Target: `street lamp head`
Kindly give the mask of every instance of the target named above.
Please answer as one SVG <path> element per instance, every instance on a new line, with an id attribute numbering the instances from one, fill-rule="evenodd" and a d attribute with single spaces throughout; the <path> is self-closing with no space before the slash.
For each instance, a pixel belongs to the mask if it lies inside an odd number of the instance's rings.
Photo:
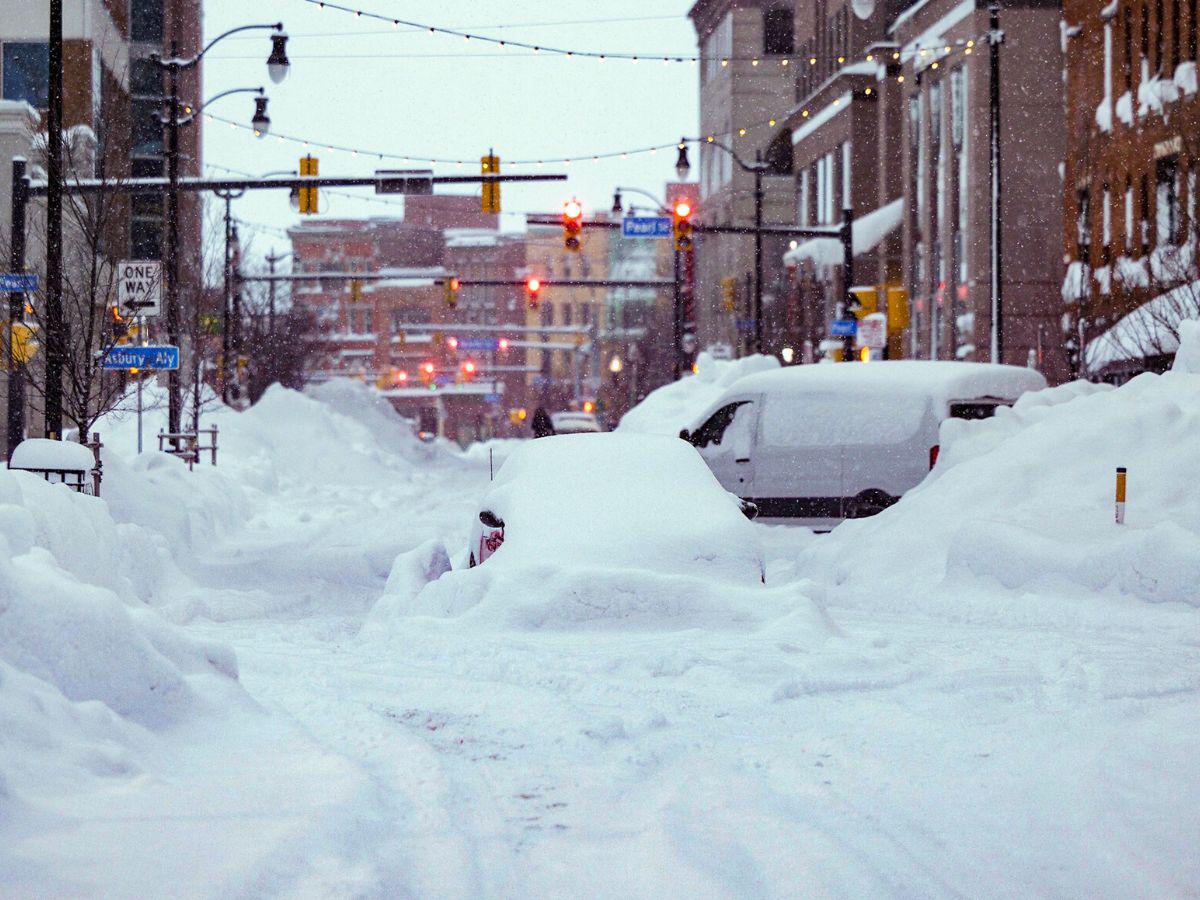
<path id="1" fill-rule="evenodd" d="M 686 181 L 690 172 L 690 162 L 688 157 L 687 144 L 686 139 L 681 138 L 679 144 L 679 152 L 676 165 L 676 173 L 680 181 Z"/>
<path id="2" fill-rule="evenodd" d="M 614 375 L 620 373 L 623 368 L 623 363 L 619 356 L 613 356 L 609 365 L 609 369 Z"/>
<path id="3" fill-rule="evenodd" d="M 616 191 L 614 194 L 612 209 L 612 214 L 615 216 L 623 216 L 623 201 L 620 191 Z"/>
<path id="4" fill-rule="evenodd" d="M 255 112 L 251 123 L 256 137 L 262 138 L 270 131 L 270 120 L 267 114 L 268 97 L 263 96 L 255 98 Z"/>
<path id="5" fill-rule="evenodd" d="M 290 63 L 286 51 L 288 38 L 287 34 L 278 30 L 272 37 L 272 50 L 267 62 L 269 75 L 273 83 L 278 84 L 282 83 L 286 78 L 290 69 Z"/>

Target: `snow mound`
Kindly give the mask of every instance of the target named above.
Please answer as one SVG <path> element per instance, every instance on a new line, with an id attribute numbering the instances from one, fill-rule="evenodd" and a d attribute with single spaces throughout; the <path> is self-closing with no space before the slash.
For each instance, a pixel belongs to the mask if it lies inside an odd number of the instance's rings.
<path id="1" fill-rule="evenodd" d="M 656 389 L 622 418 L 616 430 L 621 431 L 677 436 L 680 430 L 694 425 L 696 419 L 716 401 L 729 385 L 746 375 L 779 368 L 780 362 L 774 356 L 754 355 L 735 360 L 715 360 L 707 353 L 701 353 L 698 358 L 696 374 Z"/>
<path id="2" fill-rule="evenodd" d="M 1200 320 L 1187 320 L 1179 324 L 1180 346 L 1178 350 L 1172 367 L 1172 371 L 1200 375 Z"/>
<path id="3" fill-rule="evenodd" d="M 388 401 L 365 383 L 354 379 L 333 379 L 322 384 L 306 387 L 304 394 L 322 403 L 339 414 L 352 420 L 365 428 L 383 448 L 413 462 L 423 461 L 441 452 L 441 448 L 436 445 L 422 443 L 416 436 L 411 422 L 400 415 Z"/>
<path id="4" fill-rule="evenodd" d="M 371 609 L 364 627 L 368 632 L 398 618 L 403 618 L 411 612 L 413 601 L 427 584 L 440 578 L 451 570 L 450 558 L 444 545 L 440 540 L 432 539 L 397 557 L 388 578 L 384 593 Z"/>
<path id="5" fill-rule="evenodd" d="M 136 527 L 117 524 L 104 502 L 43 481 L 35 475 L 0 470 L 0 698 L 0 780 L 19 793 L 38 786 L 38 779 L 59 764 L 66 770 L 77 769 L 80 756 L 117 757 L 123 752 L 111 742 L 134 726 L 156 730 L 188 720 L 204 707 L 197 679 L 232 686 L 238 671 L 231 650 L 186 636 L 147 607 L 139 590 L 150 582 L 131 564 L 143 534 Z M 36 767 L 23 762 L 30 754 L 41 756 Z"/>
<path id="6" fill-rule="evenodd" d="M 546 566 L 517 571 L 491 568 L 490 562 L 474 569 L 451 572 L 426 586 L 414 599 L 409 615 L 455 619 L 465 630 L 566 631 L 609 630 L 652 631 L 755 629 L 786 618 L 798 633 L 819 641 L 832 634 L 832 627 L 812 599 L 794 585 L 775 588 L 749 587 L 681 575 L 592 567 L 568 569 Z"/>
<path id="7" fill-rule="evenodd" d="M 928 479 L 893 507 L 873 519 L 848 522 L 802 552 L 797 568 L 812 577 L 824 577 L 872 603 L 893 604 L 938 595 L 952 604 L 951 591 L 967 594 L 973 584 L 998 583 L 1014 593 L 1048 588 L 1077 597 L 1097 593 L 1152 602 L 1174 601 L 1200 607 L 1200 482 L 1189 476 L 1200 441 L 1200 376 L 1178 371 L 1160 375 L 1144 374 L 1118 389 L 1078 382 L 1024 396 L 1010 409 L 1001 408 L 993 419 L 978 422 L 948 421 L 941 430 L 942 457 Z M 1128 504 L 1124 526 L 1114 523 L 1115 468 L 1128 468 Z M 1195 345 L 1195 329 L 1188 331 L 1186 351 Z"/>

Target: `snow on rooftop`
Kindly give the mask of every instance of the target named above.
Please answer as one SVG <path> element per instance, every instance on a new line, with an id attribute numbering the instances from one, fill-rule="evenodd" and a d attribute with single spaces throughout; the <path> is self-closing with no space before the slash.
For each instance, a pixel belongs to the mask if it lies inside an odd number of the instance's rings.
<path id="1" fill-rule="evenodd" d="M 859 256 L 873 251 L 888 235 L 899 227 L 903 219 L 905 205 L 902 197 L 857 219 L 852 225 L 852 240 L 854 256 Z M 795 264 L 801 260 L 812 260 L 815 265 L 822 267 L 840 266 L 843 260 L 842 242 L 837 238 L 823 237 L 807 240 L 785 253 L 783 258 L 786 264 Z"/>

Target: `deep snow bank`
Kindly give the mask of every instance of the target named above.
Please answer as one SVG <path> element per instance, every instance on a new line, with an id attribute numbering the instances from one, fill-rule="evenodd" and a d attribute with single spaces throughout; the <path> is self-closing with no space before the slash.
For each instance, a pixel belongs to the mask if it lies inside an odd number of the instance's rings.
<path id="1" fill-rule="evenodd" d="M 676 436 L 681 429 L 694 427 L 697 419 L 733 382 L 746 375 L 778 368 L 781 364 L 774 356 L 754 355 L 735 360 L 715 360 L 706 352 L 698 356 L 696 374 L 656 389 L 622 418 L 616 430 Z"/>
<path id="2" fill-rule="evenodd" d="M 1108 593 L 1148 601 L 1175 601 L 1200 606 L 1200 481 L 1191 476 L 1200 439 L 1200 375 L 1175 370 L 1163 375 L 1142 375 L 1121 388 L 1075 383 L 1022 397 L 1012 409 L 1000 409 L 994 419 L 977 422 L 949 421 L 943 425 L 941 458 L 929 478 L 894 507 L 871 519 L 848 522 L 803 552 L 797 569 L 832 581 L 883 604 L 914 602 L 940 588 L 970 593 L 969 585 L 996 582 L 1015 592 L 1053 586 L 1060 594 Z M 1125 525 L 1114 524 L 1115 468 L 1128 467 L 1128 506 Z"/>

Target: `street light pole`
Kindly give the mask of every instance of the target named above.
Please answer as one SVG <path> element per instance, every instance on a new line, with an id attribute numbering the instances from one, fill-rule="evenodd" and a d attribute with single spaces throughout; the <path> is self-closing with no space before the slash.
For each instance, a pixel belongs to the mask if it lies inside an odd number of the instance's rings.
<path id="1" fill-rule="evenodd" d="M 47 185 L 46 304 L 45 316 L 46 326 L 45 394 L 44 401 L 45 435 L 49 437 L 62 437 L 63 409 L 62 381 L 67 339 L 62 306 L 62 208 L 63 186 L 62 153 L 63 79 L 63 0 L 51 0 L 50 9 L 48 62 L 49 66 L 47 133 Z"/>
<path id="2" fill-rule="evenodd" d="M 763 245 L 762 234 L 763 204 L 764 196 L 762 182 L 764 165 L 762 159 L 761 151 L 757 151 L 754 168 L 755 186 L 754 192 L 755 212 L 755 348 L 757 353 L 762 354 L 764 349 L 763 334 Z"/>
<path id="3" fill-rule="evenodd" d="M 168 341 L 175 346 L 179 344 L 181 312 L 179 305 L 179 131 L 181 126 L 193 120 L 199 109 L 185 122 L 180 117 L 179 75 L 181 71 L 194 68 L 213 46 L 233 34 L 253 30 L 272 30 L 272 51 L 267 61 L 271 80 L 278 84 L 286 77 L 290 64 L 286 54 L 287 35 L 283 31 L 282 23 L 239 26 L 211 40 L 196 56 L 186 59 L 178 57 L 178 41 L 172 40 L 170 58 L 165 60 L 155 54 L 149 58 L 168 74 L 167 116 L 164 123 L 167 127 L 167 167 L 168 173 L 166 218 L 167 320 Z M 171 370 L 168 374 L 168 427 L 171 434 L 179 434 L 182 410 L 180 370 Z M 265 118 L 265 96 L 257 101 L 255 118 L 256 134 L 261 137 L 265 129 L 257 127 L 260 119 L 268 126 L 270 121 Z M 248 88 L 220 93 L 214 100 L 232 93 L 242 93 Z M 198 377 L 200 367 L 197 359 L 196 370 Z"/>
<path id="4" fill-rule="evenodd" d="M 26 298 L 23 292 L 13 291 L 9 293 L 8 370 L 7 453 L 9 458 L 16 447 L 24 438 L 25 426 L 26 385 L 23 365 L 17 360 L 16 343 L 16 326 L 23 321 Z M 25 271 L 25 221 L 28 196 L 28 182 L 25 158 L 15 157 L 12 162 L 12 213 L 10 251 L 10 272 L 19 274 Z"/>
<path id="5" fill-rule="evenodd" d="M 1001 200 L 1000 107 L 1000 46 L 1004 41 L 1004 34 L 1000 29 L 999 15 L 1000 7 L 999 0 L 991 0 L 988 6 L 989 16 L 990 108 L 990 137 L 989 150 L 991 170 L 991 233 L 990 237 L 991 273 L 991 310 L 992 326 L 991 331 L 990 362 L 1003 363 L 1002 241 L 1000 204 Z"/>

